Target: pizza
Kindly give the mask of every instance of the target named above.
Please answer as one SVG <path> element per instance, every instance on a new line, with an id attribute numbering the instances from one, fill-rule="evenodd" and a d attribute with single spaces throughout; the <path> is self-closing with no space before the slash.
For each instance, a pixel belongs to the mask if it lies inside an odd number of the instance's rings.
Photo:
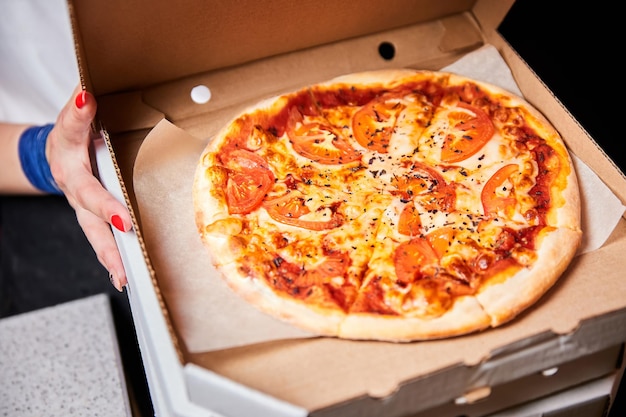
<path id="1" fill-rule="evenodd" d="M 199 159 L 193 183 L 193 204 L 200 237 L 216 269 L 232 290 L 263 312 L 322 336 L 400 342 L 450 337 L 479 331 L 508 322 L 537 302 L 554 285 L 572 261 L 581 240 L 580 199 L 576 174 L 563 140 L 547 119 L 525 100 L 491 84 L 444 72 L 397 69 L 354 73 L 260 101 L 240 112 L 210 140 Z"/>

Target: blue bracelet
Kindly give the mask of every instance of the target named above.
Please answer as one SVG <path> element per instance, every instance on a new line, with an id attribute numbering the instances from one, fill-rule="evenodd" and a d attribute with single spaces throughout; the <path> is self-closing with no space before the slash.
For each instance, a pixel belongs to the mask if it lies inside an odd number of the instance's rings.
<path id="1" fill-rule="evenodd" d="M 62 195 L 63 193 L 56 183 L 51 173 L 49 164 L 45 155 L 45 151 L 48 135 L 54 126 L 53 124 L 49 124 L 42 126 L 36 126 L 28 128 L 23 132 L 19 139 L 18 152 L 23 172 L 33 186 L 40 190 L 48 193 Z"/>

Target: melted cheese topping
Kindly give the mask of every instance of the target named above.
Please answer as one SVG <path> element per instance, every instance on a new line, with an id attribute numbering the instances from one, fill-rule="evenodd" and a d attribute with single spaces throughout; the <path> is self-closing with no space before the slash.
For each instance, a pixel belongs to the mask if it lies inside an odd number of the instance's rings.
<path id="1" fill-rule="evenodd" d="M 444 89 L 444 99 L 438 104 L 425 94 L 408 91 L 380 96 L 362 125 L 352 121 L 368 102 L 357 104 L 350 102 L 325 107 L 323 101 L 307 106 L 308 91 L 294 94 L 292 110 L 280 112 L 281 121 L 275 125 L 266 115 L 261 116 L 242 143 L 266 161 L 276 180 L 266 199 L 277 198 L 295 191 L 304 196 L 298 213 L 285 208 L 283 213 L 270 212 L 261 203 L 250 213 L 239 216 L 224 216 L 205 228 L 208 233 L 222 233 L 231 239 L 233 250 L 241 250 L 238 261 L 252 278 L 265 281 L 285 296 L 304 300 L 323 296 L 325 305 L 339 293 L 352 294 L 350 300 L 335 300 L 338 310 L 388 315 L 435 316 L 443 314 L 458 296 L 475 293 L 496 267 L 513 264 L 520 268 L 530 266 L 536 257 L 533 250 L 535 231 L 546 220 L 537 207 L 536 189 L 541 168 L 533 150 L 536 145 L 520 133 L 517 110 L 498 109 L 497 117 L 491 112 L 494 133 L 478 151 L 454 163 L 442 163 L 442 151 L 453 133 L 473 146 L 476 111 L 459 105 L 459 92 Z M 218 154 L 234 146 L 226 142 L 208 158 L 207 178 L 215 191 L 212 196 L 223 206 L 224 171 L 220 168 Z M 486 94 L 471 104 L 481 111 L 489 112 L 489 98 Z M 325 155 L 341 153 L 348 163 L 323 163 Z M 500 179 L 500 169 L 512 164 L 517 168 Z M 305 225 L 329 223 L 330 218 L 334 227 L 315 229 Z M 460 115 L 471 121 L 464 125 L 452 120 Z M 280 104 L 289 107 L 289 100 L 282 100 Z M 355 92 L 353 101 L 362 100 Z M 314 152 L 320 159 L 310 157 Z"/>

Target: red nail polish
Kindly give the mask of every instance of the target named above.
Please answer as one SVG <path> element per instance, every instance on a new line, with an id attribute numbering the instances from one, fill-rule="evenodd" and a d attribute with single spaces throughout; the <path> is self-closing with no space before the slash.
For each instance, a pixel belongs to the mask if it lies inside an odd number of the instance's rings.
<path id="1" fill-rule="evenodd" d="M 120 216 L 118 215 L 113 215 L 111 218 L 111 224 L 116 228 L 121 231 L 125 231 L 123 222 Z"/>
<path id="2" fill-rule="evenodd" d="M 87 99 L 87 95 L 86 91 L 82 90 L 76 97 L 75 102 L 76 107 L 80 109 L 81 108 L 86 104 Z"/>

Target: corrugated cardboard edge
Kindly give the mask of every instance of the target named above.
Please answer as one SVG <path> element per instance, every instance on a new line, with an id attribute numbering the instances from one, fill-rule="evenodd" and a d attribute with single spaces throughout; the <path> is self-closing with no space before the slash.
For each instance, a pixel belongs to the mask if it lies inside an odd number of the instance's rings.
<path id="1" fill-rule="evenodd" d="M 110 133 L 107 129 L 99 120 L 99 113 L 91 127 L 95 132 L 99 132 L 110 154 L 115 172 L 121 188 L 125 204 L 129 211 L 135 233 L 151 279 L 168 331 L 172 336 L 172 342 L 181 364 L 185 362 L 184 354 L 163 297 L 159 289 L 154 268 L 150 260 L 141 231 L 139 219 L 134 210 L 135 202 L 131 199 L 115 153 L 112 145 Z M 77 29 L 76 13 L 73 2 L 68 1 L 68 6 L 77 61 L 81 86 L 85 91 L 93 91 L 89 76 L 84 72 L 89 67 L 85 65 L 85 52 L 81 35 Z M 153 126 L 163 117 L 162 113 L 135 101 L 134 107 L 124 109 L 128 111 L 140 111 L 145 122 L 133 125 L 138 129 Z M 97 112 L 101 112 L 108 107 L 100 105 Z"/>
<path id="2" fill-rule="evenodd" d="M 132 221 L 134 231 L 137 237 L 140 249 L 146 263 L 150 278 L 155 291 L 160 308 L 165 320 L 168 331 L 172 336 L 172 341 L 181 364 L 185 362 L 184 354 L 184 350 L 180 344 L 180 340 L 173 325 L 163 296 L 159 288 L 156 277 L 156 273 L 149 256 L 141 230 L 140 223 L 131 203 L 130 195 L 123 179 L 122 173 L 113 149 L 110 136 L 106 129 L 101 127 L 100 131 L 112 159 L 114 169 L 118 178 L 122 193 Z"/>

